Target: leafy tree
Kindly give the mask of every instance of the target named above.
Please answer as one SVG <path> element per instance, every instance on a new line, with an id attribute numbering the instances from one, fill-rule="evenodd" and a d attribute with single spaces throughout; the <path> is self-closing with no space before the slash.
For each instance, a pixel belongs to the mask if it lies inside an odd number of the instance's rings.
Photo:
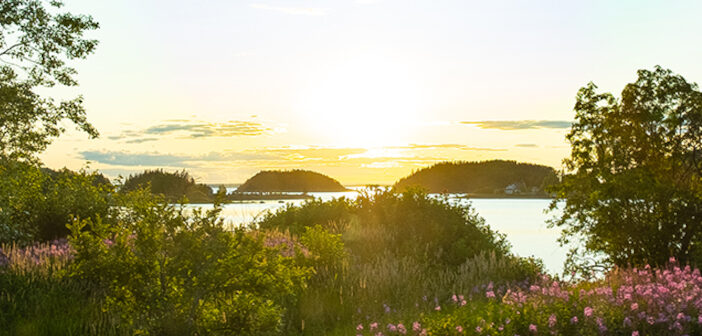
<path id="1" fill-rule="evenodd" d="M 77 86 L 76 71 L 67 61 L 84 58 L 94 51 L 98 41 L 82 37 L 85 32 L 98 28 L 98 23 L 88 16 L 60 12 L 62 1 L 22 0 L 2 0 L 0 4 L 0 159 L 37 161 L 35 155 L 45 149 L 51 141 L 66 130 L 60 125 L 63 120 L 71 121 L 92 137 L 98 137 L 98 131 L 87 121 L 82 97 L 61 101 L 40 95 L 36 89 L 52 87 L 58 84 L 65 86 Z"/>
<path id="2" fill-rule="evenodd" d="M 578 91 L 575 107 L 575 122 L 566 138 L 572 146 L 571 156 L 564 161 L 566 173 L 554 190 L 557 197 L 550 206 L 554 210 L 561 201 L 565 201 L 562 215 L 552 221 L 552 225 L 563 227 L 562 244 L 582 237 L 586 251 L 573 250 L 569 259 L 572 265 L 585 262 L 608 265 L 644 264 L 663 265 L 672 255 L 682 262 L 699 263 L 702 259 L 702 94 L 695 83 L 689 83 L 682 77 L 657 66 L 654 70 L 639 70 L 636 82 L 626 85 L 619 100 L 609 93 L 598 93 L 592 82 Z"/>

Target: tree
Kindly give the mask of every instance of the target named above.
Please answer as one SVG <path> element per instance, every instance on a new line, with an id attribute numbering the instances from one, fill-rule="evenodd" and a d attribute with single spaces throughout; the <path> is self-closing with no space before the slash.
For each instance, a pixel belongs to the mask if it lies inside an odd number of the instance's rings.
<path id="1" fill-rule="evenodd" d="M 75 78 L 77 71 L 66 62 L 84 58 L 94 51 L 98 41 L 82 37 L 86 31 L 97 29 L 99 25 L 89 16 L 58 12 L 63 5 L 61 1 L 27 0 L 2 0 L 0 4 L 0 159 L 36 161 L 35 155 L 45 149 L 51 141 L 65 131 L 60 122 L 68 119 L 93 138 L 98 136 L 97 130 L 87 121 L 82 97 L 58 102 L 54 99 L 37 93 L 37 88 L 49 88 L 57 85 L 74 86 L 78 84 Z"/>
<path id="2" fill-rule="evenodd" d="M 653 71 L 639 70 L 636 82 L 626 85 L 619 100 L 609 93 L 596 93 L 597 86 L 591 83 L 578 91 L 575 107 L 575 121 L 567 137 L 571 145 L 571 156 L 564 161 L 565 171 L 561 181 L 553 190 L 557 195 L 551 206 L 552 210 L 558 207 L 559 202 L 566 201 L 561 215 L 550 224 L 564 228 L 561 244 L 579 238 L 583 239 L 585 251 L 571 250 L 570 263 L 590 260 L 605 265 L 663 265 L 672 256 L 683 262 L 699 263 L 702 259 L 702 94 L 695 83 L 689 83 L 682 77 L 658 66 Z"/>

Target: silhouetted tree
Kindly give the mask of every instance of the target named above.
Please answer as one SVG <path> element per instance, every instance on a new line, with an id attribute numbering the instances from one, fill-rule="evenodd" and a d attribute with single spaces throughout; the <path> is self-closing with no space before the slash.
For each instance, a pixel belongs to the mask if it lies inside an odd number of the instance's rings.
<path id="1" fill-rule="evenodd" d="M 578 91 L 575 107 L 575 122 L 567 136 L 572 148 L 570 157 L 564 161 L 566 173 L 555 190 L 557 197 L 550 207 L 555 209 L 560 201 L 566 202 L 561 216 L 553 220 L 552 224 L 563 228 L 562 242 L 583 238 L 586 251 L 572 250 L 570 262 L 581 263 L 593 255 L 600 258 L 588 259 L 610 265 L 647 264 L 663 265 L 671 255 L 683 262 L 700 263 L 702 256 L 702 95 L 697 86 L 668 70 L 657 67 L 653 71 L 639 70 L 636 82 L 626 85 L 619 100 L 609 93 L 597 93 L 595 84 L 590 83 Z"/>

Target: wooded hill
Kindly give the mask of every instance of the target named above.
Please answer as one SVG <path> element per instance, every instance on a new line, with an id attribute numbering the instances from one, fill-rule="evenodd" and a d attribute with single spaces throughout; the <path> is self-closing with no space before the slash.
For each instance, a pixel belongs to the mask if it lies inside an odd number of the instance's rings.
<path id="1" fill-rule="evenodd" d="M 150 186 L 151 193 L 164 195 L 169 202 L 176 202 L 185 197 L 192 203 L 205 203 L 212 202 L 214 197 L 212 190 L 208 185 L 197 183 L 193 177 L 188 174 L 185 170 L 171 173 L 165 171 L 161 169 L 155 170 L 147 170 L 142 173 L 131 175 L 126 179 L 120 190 L 124 192 L 131 191 L 143 187 Z"/>
<path id="2" fill-rule="evenodd" d="M 292 170 L 288 171 L 262 171 L 247 180 L 245 183 L 238 187 L 236 192 L 340 192 L 348 190 L 336 180 L 325 175 L 316 172 L 305 170 Z"/>
<path id="3" fill-rule="evenodd" d="M 547 195 L 543 188 L 556 180 L 556 171 L 551 167 L 540 165 L 501 160 L 491 160 L 493 161 L 471 162 L 460 161 L 456 162 L 444 162 L 416 171 L 410 175 L 399 180 L 394 186 L 399 189 L 415 186 L 421 187 L 433 193 L 447 192 L 452 193 L 464 193 L 494 195 L 523 195 L 542 196 Z"/>

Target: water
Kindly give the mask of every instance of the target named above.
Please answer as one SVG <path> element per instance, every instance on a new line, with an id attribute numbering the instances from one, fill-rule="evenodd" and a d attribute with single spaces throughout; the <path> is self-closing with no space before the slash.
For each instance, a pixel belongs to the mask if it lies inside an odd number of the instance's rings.
<path id="1" fill-rule="evenodd" d="M 561 274 L 568 248 L 558 246 L 557 239 L 560 235 L 560 229 L 547 227 L 546 220 L 559 213 L 543 213 L 552 200 L 544 199 L 510 199 L 452 199 L 452 202 L 466 203 L 470 202 L 477 212 L 491 228 L 505 234 L 512 247 L 514 253 L 521 256 L 534 256 L 542 260 L 547 270 L 553 274 Z M 255 201 L 227 204 L 223 207 L 222 214 L 227 226 L 236 226 L 250 223 L 267 211 L 274 211 L 289 204 L 300 205 L 304 200 L 269 200 L 267 201 Z M 358 194 L 358 190 L 348 192 L 318 193 L 309 193 L 312 195 L 323 200 L 329 200 L 343 196 L 354 199 Z M 194 204 L 190 207 L 212 208 L 212 204 Z"/>

